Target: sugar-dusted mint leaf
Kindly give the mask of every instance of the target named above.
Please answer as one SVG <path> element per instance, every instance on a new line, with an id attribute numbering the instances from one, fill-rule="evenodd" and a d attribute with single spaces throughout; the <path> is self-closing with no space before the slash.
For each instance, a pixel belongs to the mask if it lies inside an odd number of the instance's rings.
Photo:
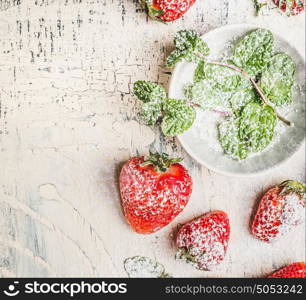
<path id="1" fill-rule="evenodd" d="M 165 271 L 165 269 L 163 265 L 156 261 L 150 258 L 141 256 L 134 256 L 136 257 L 127 258 L 124 262 L 124 267 L 126 272 L 130 278 L 161 278 L 170 277 Z"/>
<path id="2" fill-rule="evenodd" d="M 275 128 L 277 121 L 277 116 L 274 109 L 270 106 L 265 105 L 261 105 L 257 103 L 248 103 L 243 110 L 241 115 L 240 122 L 239 136 L 241 140 L 245 141 L 252 152 L 257 152 L 262 150 L 267 147 L 270 142 L 271 142 L 274 135 Z"/>
<path id="3" fill-rule="evenodd" d="M 251 76 L 255 76 L 259 74 L 267 65 L 272 55 L 273 47 L 273 37 L 272 33 L 268 30 L 264 29 L 258 29 L 245 35 L 235 46 L 233 55 L 232 60 L 236 66 L 240 67 L 247 73 Z"/>
<path id="4" fill-rule="evenodd" d="M 219 132 L 219 140 L 221 145 L 224 150 L 224 153 L 231 157 L 232 159 L 237 160 L 242 160 L 246 159 L 250 151 L 249 150 L 245 141 L 241 140 L 239 134 L 239 119 L 229 118 L 219 124 L 218 128 Z"/>
<path id="5" fill-rule="evenodd" d="M 138 98 L 144 102 L 145 102 L 155 101 L 153 102 L 165 100 L 166 96 L 166 92 L 163 87 L 160 86 L 154 83 L 147 81 L 136 81 L 134 84 L 134 93 Z"/>
<path id="6" fill-rule="evenodd" d="M 287 105 L 292 103 L 292 93 L 296 68 L 296 66 L 292 58 L 288 55 L 284 53 L 280 53 L 274 56 L 273 56 L 269 63 L 267 68 L 263 72 L 260 80 L 259 85 L 268 99 L 274 104 L 278 106 Z"/>
<path id="7" fill-rule="evenodd" d="M 176 35 L 174 39 L 175 49 L 169 56 L 166 61 L 166 67 L 172 67 L 182 60 L 193 61 L 199 61 L 200 59 L 197 54 L 207 56 L 209 53 L 209 49 L 207 45 L 201 38 L 197 32 L 193 30 L 180 30 Z"/>
<path id="8" fill-rule="evenodd" d="M 204 67 L 206 63 L 204 60 L 200 60 L 197 65 L 196 70 L 195 68 L 194 78 L 194 82 L 199 82 L 205 79 Z"/>
<path id="9" fill-rule="evenodd" d="M 215 88 L 223 92 L 231 92 L 238 91 L 247 87 L 251 87 L 250 81 L 244 77 L 236 71 L 228 67 L 206 62 L 201 60 L 198 65 L 195 71 L 194 77 L 195 83 L 205 79 L 210 80 L 213 84 Z"/>
<path id="10" fill-rule="evenodd" d="M 167 99 L 163 106 L 164 117 L 161 126 L 162 132 L 167 136 L 175 136 L 181 134 L 190 128 L 193 124 L 196 117 L 196 113 L 193 107 L 187 103 L 183 100 L 171 99 Z"/>
<path id="11" fill-rule="evenodd" d="M 236 116 L 240 116 L 243 108 L 248 104 L 252 102 L 259 102 L 260 104 L 260 100 L 254 90 L 255 89 L 250 88 L 249 89 L 243 90 L 235 93 L 231 96 L 230 101 L 230 105 L 233 112 Z"/>
<path id="12" fill-rule="evenodd" d="M 215 83 L 209 80 L 202 80 L 202 81 L 189 85 L 185 89 L 185 94 L 188 100 L 201 106 L 202 109 L 206 110 L 210 110 L 215 108 L 219 106 L 227 106 L 229 95 L 223 92 L 216 88 Z"/>
<path id="13" fill-rule="evenodd" d="M 159 102 L 149 102 L 143 103 L 141 110 L 141 117 L 145 124 L 151 126 L 151 125 L 155 125 L 157 122 L 162 116 L 162 103 L 158 101 Z"/>

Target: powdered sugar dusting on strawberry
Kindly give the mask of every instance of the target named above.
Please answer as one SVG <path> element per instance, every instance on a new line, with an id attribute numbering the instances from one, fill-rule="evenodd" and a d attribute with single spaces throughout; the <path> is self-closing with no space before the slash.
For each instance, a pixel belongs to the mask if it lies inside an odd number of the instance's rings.
<path id="1" fill-rule="evenodd" d="M 159 10 L 161 10 L 165 13 L 159 18 L 165 21 L 173 21 L 179 18 L 188 11 L 191 6 L 197 1 L 195 0 L 153 0 L 153 7 Z"/>
<path id="2" fill-rule="evenodd" d="M 215 211 L 209 213 L 186 224 L 179 231 L 176 242 L 178 249 L 177 258 L 181 258 L 191 263 L 196 267 L 203 270 L 209 270 L 214 266 L 219 264 L 224 258 L 227 250 L 229 237 L 230 233 L 229 220 L 225 212 L 219 211 Z"/>
<path id="3" fill-rule="evenodd" d="M 169 168 L 169 172 L 161 173 L 155 172 L 153 166 L 140 167 L 144 161 L 144 157 L 135 157 L 128 161 L 122 169 L 120 176 L 120 189 L 123 206 L 126 218 L 135 231 L 142 233 L 152 233 L 169 224 L 183 209 L 188 204 L 192 189 L 192 180 L 185 168 L 179 164 L 174 164 Z"/>
<path id="4" fill-rule="evenodd" d="M 275 272 L 269 276 L 267 277 L 272 278 L 306 278 L 306 266 L 305 262 L 297 262 L 289 265 Z"/>
<path id="5" fill-rule="evenodd" d="M 269 190 L 262 199 L 254 220 L 252 227 L 252 231 L 255 237 L 264 241 L 269 242 L 274 241 L 288 233 L 296 226 L 304 222 L 305 218 L 305 214 L 303 200 L 301 196 L 292 192 L 284 194 L 281 194 L 282 188 L 278 186 Z"/>

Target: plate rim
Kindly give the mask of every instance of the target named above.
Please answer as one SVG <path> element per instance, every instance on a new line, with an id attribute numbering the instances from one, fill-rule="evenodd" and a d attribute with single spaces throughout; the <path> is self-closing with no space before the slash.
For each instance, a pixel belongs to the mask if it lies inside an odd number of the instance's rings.
<path id="1" fill-rule="evenodd" d="M 190 148 L 190 147 L 185 144 L 182 140 L 181 135 L 175 137 L 187 153 L 196 161 L 201 165 L 216 173 L 227 176 L 236 177 L 252 177 L 265 174 L 270 172 L 281 166 L 291 159 L 297 153 L 298 153 L 305 144 L 305 138 L 306 140 L 305 134 L 301 143 L 292 154 L 280 162 L 274 165 L 262 170 L 249 173 L 237 172 L 233 172 L 221 170 L 205 162 L 197 157 Z M 259 25 L 246 23 L 239 23 L 237 24 L 231 24 L 219 27 L 211 30 L 201 35 L 201 38 L 204 38 L 210 35 L 214 34 L 219 31 L 230 28 L 250 28 L 250 30 L 255 29 L 267 29 L 271 31 L 274 35 L 284 40 L 290 44 L 290 43 L 286 38 L 281 36 L 276 32 L 272 29 L 263 27 Z M 172 72 L 171 78 L 170 78 L 168 91 L 170 96 L 172 88 L 174 84 L 174 76 L 175 78 L 178 71 L 178 67 L 182 62 L 176 66 Z M 305 56 L 297 48 L 293 46 L 294 50 L 299 54 L 303 61 L 305 67 Z"/>

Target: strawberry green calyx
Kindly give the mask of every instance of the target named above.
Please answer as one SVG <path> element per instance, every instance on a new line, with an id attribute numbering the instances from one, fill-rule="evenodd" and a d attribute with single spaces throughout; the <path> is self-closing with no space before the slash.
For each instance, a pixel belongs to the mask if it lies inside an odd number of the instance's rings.
<path id="1" fill-rule="evenodd" d="M 151 18 L 155 20 L 159 20 L 160 21 L 159 17 L 163 16 L 166 13 L 162 10 L 160 10 L 153 7 L 153 4 L 151 0 L 141 0 L 141 5 L 148 10 L 148 13 Z"/>
<path id="2" fill-rule="evenodd" d="M 263 8 L 264 7 L 268 5 L 268 2 L 262 2 L 258 0 L 253 1 L 255 2 L 254 4 L 256 11 L 256 16 L 259 16 L 260 13 Z"/>
<path id="3" fill-rule="evenodd" d="M 173 164 L 181 162 L 184 159 L 180 158 L 169 158 L 169 155 L 165 153 L 159 154 L 158 152 L 154 153 L 150 151 L 150 155 L 149 156 L 141 165 L 142 167 L 150 165 L 153 165 L 155 170 L 155 171 L 160 172 L 162 173 L 167 171 Z"/>
<path id="4" fill-rule="evenodd" d="M 196 266 L 197 264 L 197 256 L 195 256 L 190 253 L 192 249 L 192 248 L 188 250 L 187 248 L 183 247 L 181 249 L 180 247 L 175 257 L 180 259 L 182 258 L 186 260 L 186 262 L 191 263 L 191 264 Z"/>
<path id="5" fill-rule="evenodd" d="M 297 194 L 301 197 L 305 197 L 304 196 L 306 192 L 306 186 L 298 181 L 288 180 L 280 184 L 280 188 L 281 186 L 283 189 L 281 193 L 283 194 L 287 194 L 292 192 Z"/>

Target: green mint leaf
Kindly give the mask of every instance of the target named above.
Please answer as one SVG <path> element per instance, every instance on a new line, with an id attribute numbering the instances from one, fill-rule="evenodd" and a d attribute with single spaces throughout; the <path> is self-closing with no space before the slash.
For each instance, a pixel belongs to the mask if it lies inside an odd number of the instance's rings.
<path id="1" fill-rule="evenodd" d="M 196 70 L 195 68 L 194 78 L 194 82 L 199 82 L 205 79 L 205 75 L 204 70 L 205 61 L 204 60 L 200 60 L 197 65 Z"/>
<path id="2" fill-rule="evenodd" d="M 270 106 L 263 106 L 259 104 L 255 103 L 250 103 L 246 105 L 242 112 L 240 120 L 240 124 L 239 135 L 241 140 L 245 141 L 252 152 L 257 152 L 262 150 L 267 147 L 270 142 L 271 142 L 274 135 L 275 128 L 277 121 L 277 117 L 274 109 Z"/>
<path id="3" fill-rule="evenodd" d="M 154 83 L 147 81 L 138 81 L 134 83 L 134 93 L 138 98 L 144 102 L 157 101 L 161 101 L 165 99 L 166 97 L 166 91 L 160 86 Z"/>
<path id="4" fill-rule="evenodd" d="M 235 115 L 236 116 L 240 116 L 243 108 L 248 104 L 252 102 L 256 102 L 260 103 L 261 101 L 258 97 L 254 90 L 255 89 L 250 88 L 245 90 L 234 93 L 231 97 L 229 101 L 230 101 L 230 105 L 232 110 Z"/>
<path id="5" fill-rule="evenodd" d="M 242 76 L 237 72 L 225 66 L 222 66 L 215 64 L 205 62 L 201 65 L 203 66 L 203 70 L 201 74 L 201 78 L 209 80 L 213 82 L 215 88 L 223 92 L 231 92 L 238 91 L 247 87 L 251 87 L 249 80 Z M 199 64 L 197 69 L 201 67 Z M 198 71 L 200 70 L 195 70 Z"/>
<path id="6" fill-rule="evenodd" d="M 246 159 L 250 152 L 247 145 L 244 141 L 240 139 L 239 132 L 239 123 L 240 125 L 239 119 L 229 118 L 220 123 L 218 127 L 219 135 L 219 140 L 225 154 L 226 154 L 235 160 L 242 160 Z"/>
<path id="7" fill-rule="evenodd" d="M 126 272 L 130 278 L 161 278 L 170 277 L 165 271 L 165 269 L 163 265 L 156 261 L 150 258 L 141 256 L 137 256 L 125 259 L 124 264 L 124 268 Z"/>
<path id="8" fill-rule="evenodd" d="M 169 56 L 167 59 L 166 64 L 167 67 L 172 67 L 182 60 L 192 61 L 196 62 L 200 60 L 197 55 L 198 53 L 205 56 L 209 55 L 209 49 L 207 45 L 201 38 L 196 31 L 192 30 L 180 30 L 176 35 L 174 39 L 175 49 Z"/>
<path id="9" fill-rule="evenodd" d="M 141 118 L 145 124 L 150 126 L 155 125 L 162 116 L 162 106 L 161 102 L 146 102 L 148 103 L 143 103 L 141 110 Z"/>
<path id="10" fill-rule="evenodd" d="M 288 104 L 292 103 L 292 93 L 294 82 L 295 73 L 296 67 L 294 62 L 292 58 L 288 55 L 284 53 L 280 53 L 274 56 L 273 56 L 269 63 L 267 68 L 263 72 L 260 80 L 259 85 L 266 96 L 272 103 L 278 106 L 288 105 Z"/>
<path id="11" fill-rule="evenodd" d="M 219 106 L 226 106 L 228 102 L 229 96 L 228 94 L 223 92 L 216 88 L 215 83 L 209 80 L 202 80 L 202 81 L 189 85 L 185 89 L 185 94 L 188 100 L 200 105 L 202 109 L 206 110 L 210 110 L 215 108 Z"/>
<path id="12" fill-rule="evenodd" d="M 258 29 L 246 35 L 238 42 L 234 49 L 234 53 L 232 59 L 236 66 L 241 68 L 251 76 L 255 76 L 259 74 L 267 65 L 272 55 L 273 47 L 273 37 L 272 33 L 268 30 L 262 29 Z"/>
<path id="13" fill-rule="evenodd" d="M 175 136 L 181 134 L 187 130 L 192 126 L 194 122 L 196 117 L 196 113 L 193 107 L 189 105 L 189 104 L 182 100 L 172 99 L 167 99 L 163 106 L 164 117 L 161 126 L 162 132 L 167 136 Z"/>

